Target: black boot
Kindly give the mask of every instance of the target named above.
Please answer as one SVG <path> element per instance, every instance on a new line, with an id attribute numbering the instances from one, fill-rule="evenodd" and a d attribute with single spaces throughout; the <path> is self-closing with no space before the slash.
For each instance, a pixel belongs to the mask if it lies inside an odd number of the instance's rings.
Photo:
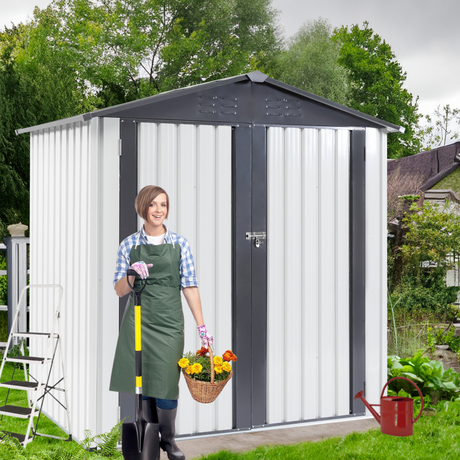
<path id="1" fill-rule="evenodd" d="M 161 437 L 160 446 L 168 455 L 169 460 L 185 460 L 185 456 L 181 450 L 180 450 L 175 442 L 175 422 L 177 411 L 177 407 L 173 409 L 167 410 L 161 409 L 157 407 L 157 411 L 159 423 L 159 428 Z"/>
<path id="2" fill-rule="evenodd" d="M 147 460 L 160 460 L 159 427 L 155 399 L 151 398 L 142 401 L 142 405 L 143 417 L 146 422 L 145 426 L 144 441 L 141 458 Z"/>
<path id="3" fill-rule="evenodd" d="M 152 398 L 148 399 L 144 399 L 142 402 L 142 406 L 144 419 L 148 422 L 154 423 L 158 423 L 158 418 L 157 411 L 156 402 L 155 398 Z"/>

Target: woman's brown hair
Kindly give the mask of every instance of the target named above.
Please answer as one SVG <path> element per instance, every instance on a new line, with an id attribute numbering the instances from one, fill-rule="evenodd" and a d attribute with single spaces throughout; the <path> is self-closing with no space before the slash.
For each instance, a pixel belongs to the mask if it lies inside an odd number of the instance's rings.
<path id="1" fill-rule="evenodd" d="M 140 217 L 146 221 L 148 220 L 148 213 L 150 205 L 155 198 L 159 195 L 163 193 L 166 195 L 166 203 L 167 211 L 166 218 L 169 214 L 169 197 L 166 191 L 162 188 L 157 186 L 150 185 L 143 188 L 138 194 L 135 200 L 135 207 L 136 211 Z"/>

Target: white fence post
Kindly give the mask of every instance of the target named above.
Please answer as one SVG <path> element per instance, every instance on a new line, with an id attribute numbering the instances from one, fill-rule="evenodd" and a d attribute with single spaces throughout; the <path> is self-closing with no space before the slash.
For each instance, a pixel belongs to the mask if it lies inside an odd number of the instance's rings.
<path id="1" fill-rule="evenodd" d="M 27 246 L 30 242 L 29 237 L 17 236 L 4 238 L 4 242 L 6 246 L 7 254 L 7 268 L 8 290 L 8 334 L 10 333 L 12 324 L 18 303 L 20 294 L 23 289 L 27 284 L 28 268 L 28 255 Z M 26 298 L 21 306 L 19 330 L 23 331 L 27 330 L 27 300 Z"/>

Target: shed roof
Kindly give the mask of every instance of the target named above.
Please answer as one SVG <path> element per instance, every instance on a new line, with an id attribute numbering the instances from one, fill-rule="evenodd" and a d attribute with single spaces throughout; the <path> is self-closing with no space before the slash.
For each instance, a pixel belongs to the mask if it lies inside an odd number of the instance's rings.
<path id="1" fill-rule="evenodd" d="M 393 214 L 397 205 L 398 197 L 408 195 L 417 195 L 430 189 L 459 167 L 460 163 L 460 141 L 455 143 L 407 157 L 400 158 L 395 160 L 388 160 L 387 167 L 387 194 L 389 215 Z"/>
<path id="2" fill-rule="evenodd" d="M 16 130 L 17 134 L 25 133 L 81 121 L 86 121 L 96 117 L 130 118 L 168 122 L 185 122 L 223 124 L 242 123 L 277 125 L 332 127 L 375 127 L 389 133 L 404 132 L 404 128 L 384 121 L 273 79 L 258 71 L 169 91 L 134 101 L 43 124 Z"/>

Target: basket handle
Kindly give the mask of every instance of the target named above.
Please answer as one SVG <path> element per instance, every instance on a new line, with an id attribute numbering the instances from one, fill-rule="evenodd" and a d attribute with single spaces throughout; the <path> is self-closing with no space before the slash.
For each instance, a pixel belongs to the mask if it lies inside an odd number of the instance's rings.
<path id="1" fill-rule="evenodd" d="M 420 396 L 421 400 L 421 407 L 420 411 L 418 415 L 415 419 L 413 423 L 414 423 L 418 420 L 422 413 L 424 406 L 424 401 L 422 393 L 417 385 L 411 380 L 405 377 L 401 376 L 396 376 L 398 377 L 393 377 L 392 379 L 388 380 L 384 387 L 383 386 L 381 397 L 382 398 L 384 394 L 384 392 L 389 383 L 397 379 L 402 379 L 407 381 L 411 383 L 417 390 Z"/>
<path id="2" fill-rule="evenodd" d="M 213 358 L 212 347 L 210 346 L 208 346 L 208 350 L 210 358 L 211 368 L 211 384 L 215 383 L 214 382 L 215 377 L 214 364 Z"/>

